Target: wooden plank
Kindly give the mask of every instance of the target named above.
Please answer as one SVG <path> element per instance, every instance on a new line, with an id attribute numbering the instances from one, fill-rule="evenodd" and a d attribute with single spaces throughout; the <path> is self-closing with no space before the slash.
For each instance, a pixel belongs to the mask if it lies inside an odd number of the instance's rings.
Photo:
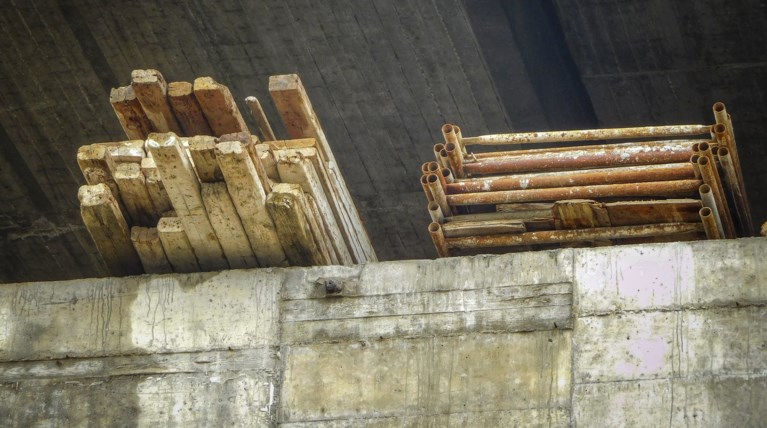
<path id="1" fill-rule="evenodd" d="M 304 196 L 307 202 L 307 206 L 308 210 L 305 214 L 315 243 L 320 251 L 327 265 L 341 265 L 342 263 L 339 258 L 331 243 L 332 241 L 330 233 L 322 219 L 316 202 L 312 196 L 304 193 Z"/>
<path id="2" fill-rule="evenodd" d="M 342 225 L 345 237 L 350 240 L 356 241 L 358 245 L 349 245 L 360 248 L 360 252 L 352 251 L 356 263 L 363 263 L 377 260 L 375 253 L 361 219 L 341 173 L 338 168 L 336 161 L 320 123 L 302 83 L 296 74 L 270 76 L 269 85 L 270 94 L 291 138 L 313 138 L 317 140 L 317 146 L 323 165 L 327 170 L 329 188 L 327 193 L 332 196 L 334 206 L 338 206 L 339 217 L 343 217 Z"/>
<path id="3" fill-rule="evenodd" d="M 250 135 L 248 132 L 240 132 L 236 133 L 224 134 L 217 140 L 220 142 L 239 141 L 248 153 L 255 168 L 257 175 L 266 194 L 268 194 L 271 190 L 271 182 L 267 174 L 265 169 L 258 156 L 253 141 L 258 137 Z"/>
<path id="4" fill-rule="evenodd" d="M 223 180 L 223 175 L 220 168 L 217 163 L 215 157 L 215 150 L 216 138 L 211 136 L 195 136 L 189 138 L 189 150 L 196 172 L 201 182 L 215 182 Z"/>
<path id="5" fill-rule="evenodd" d="M 299 184 L 304 192 L 312 196 L 317 205 L 320 218 L 323 224 L 323 228 L 327 231 L 334 251 L 340 264 L 349 265 L 354 263 L 350 250 L 334 216 L 334 212 L 327 199 L 323 187 L 311 161 L 311 157 L 318 158 L 316 149 L 310 148 L 308 149 L 291 149 L 275 150 L 274 154 L 280 178 L 283 183 L 290 183 Z"/>
<path id="6" fill-rule="evenodd" d="M 666 200 L 634 201 L 627 201 L 608 203 L 605 204 L 610 220 L 611 224 L 615 226 L 626 226 L 635 225 L 680 222 L 691 223 L 700 222 L 699 211 L 702 206 L 700 200 L 692 199 L 668 199 Z"/>
<path id="7" fill-rule="evenodd" d="M 93 185 L 84 185 L 79 188 L 78 195 L 82 219 L 106 265 L 110 274 L 117 276 L 139 274 L 143 272 L 140 260 L 131 242 L 128 225 L 115 199 L 105 183 Z"/>
<path id="8" fill-rule="evenodd" d="M 158 234 L 167 258 L 171 265 L 174 272 L 182 273 L 197 272 L 201 270 L 191 243 L 183 223 L 179 217 L 162 217 L 158 223 L 157 228 Z"/>
<path id="9" fill-rule="evenodd" d="M 103 146 L 105 150 L 105 156 L 106 162 L 113 175 L 116 170 L 117 165 L 121 163 L 135 163 L 140 164 L 141 162 L 146 156 L 144 148 L 145 140 L 131 140 L 117 143 L 97 143 L 93 146 Z"/>
<path id="10" fill-rule="evenodd" d="M 267 199 L 266 205 L 272 217 L 290 264 L 296 266 L 303 266 L 322 265 L 327 263 L 314 240 L 306 216 L 308 209 L 301 187 L 297 184 L 279 183 L 275 187 Z"/>
<path id="11" fill-rule="evenodd" d="M 552 218 L 553 214 L 552 213 L 553 203 L 514 203 L 510 204 L 500 204 L 496 205 L 496 212 L 514 214 L 515 218 L 526 219 L 531 219 Z"/>
<path id="12" fill-rule="evenodd" d="M 141 164 L 133 163 L 120 163 L 117 167 L 114 173 L 114 179 L 118 186 L 122 200 L 129 215 L 133 226 L 154 226 L 159 218 L 157 211 L 153 205 L 145 182 L 145 178 L 141 171 Z"/>
<path id="13" fill-rule="evenodd" d="M 131 84 L 136 96 L 153 127 L 158 132 L 173 132 L 180 135 L 182 131 L 172 111 L 167 98 L 167 85 L 162 75 L 158 70 L 150 69 L 144 70 L 134 70 L 131 74 L 132 81 Z"/>
<path id="14" fill-rule="evenodd" d="M 254 145 L 257 157 L 259 158 L 269 179 L 274 182 L 279 182 L 280 180 L 279 174 L 274 156 L 269 145 L 265 143 Z"/>
<path id="15" fill-rule="evenodd" d="M 552 210 L 558 229 L 578 229 L 602 227 L 607 227 L 611 226 L 610 219 L 604 204 L 591 200 L 562 200 L 553 204 Z"/>
<path id="16" fill-rule="evenodd" d="M 355 263 L 362 263 L 367 259 L 368 255 L 363 247 L 363 240 L 358 235 L 348 208 L 344 204 L 341 192 L 337 191 L 339 183 L 335 181 L 327 167 L 327 163 L 321 159 L 321 153 L 317 148 L 317 141 L 313 138 L 304 138 L 302 139 L 273 141 L 268 143 L 272 147 L 273 151 L 284 149 L 315 149 L 316 156 L 310 154 L 314 152 L 306 152 L 302 154 L 311 160 L 322 184 L 324 192 L 331 206 L 336 222 L 341 229 L 345 241 Z"/>
<path id="17" fill-rule="evenodd" d="M 204 270 L 226 269 L 228 265 L 220 245 L 207 215 L 200 193 L 200 184 L 190 162 L 187 154 L 177 136 L 171 133 L 153 135 L 158 140 L 152 139 L 148 140 L 147 145 L 153 156 L 159 173 L 173 207 L 183 225 L 200 266 Z"/>
<path id="18" fill-rule="evenodd" d="M 220 136 L 226 134 L 240 132 L 244 131 L 249 132 L 246 124 L 233 98 L 231 93 L 227 87 L 216 82 L 211 77 L 202 77 L 195 79 L 193 88 L 195 96 L 212 130 L 214 136 Z"/>
<path id="19" fill-rule="evenodd" d="M 209 136 L 213 133 L 193 92 L 193 85 L 188 82 L 171 82 L 168 86 L 168 99 L 171 107 L 185 135 L 190 137 L 194 136 L 203 135 Z"/>
<path id="20" fill-rule="evenodd" d="M 172 209 L 172 205 L 161 179 L 154 160 L 155 159 L 149 157 L 143 159 L 141 163 L 141 171 L 145 178 L 145 182 L 149 196 L 155 209 L 155 213 L 160 217 Z"/>
<path id="21" fill-rule="evenodd" d="M 149 133 L 155 130 L 153 127 L 136 96 L 132 86 L 123 86 L 125 87 L 112 88 L 110 92 L 110 102 L 124 132 L 129 139 L 145 139 Z"/>
<path id="22" fill-rule="evenodd" d="M 268 141 L 277 140 L 263 109 L 258 99 L 254 96 L 248 96 L 245 100 L 253 117 L 257 124 L 260 133 L 264 141 Z"/>
<path id="23" fill-rule="evenodd" d="M 92 144 L 79 147 L 77 155 L 77 161 L 83 175 L 87 184 L 94 185 L 103 183 L 107 185 L 121 210 L 123 216 L 127 216 L 127 212 L 121 199 L 119 189 L 114 179 L 106 156 L 107 148 L 104 144 Z"/>
<path id="24" fill-rule="evenodd" d="M 133 226 L 131 229 L 131 240 L 136 251 L 139 257 L 145 273 L 152 274 L 158 274 L 169 273 L 173 271 L 170 263 L 167 258 L 161 242 L 158 231 L 156 227 L 147 227 Z"/>
<path id="25" fill-rule="evenodd" d="M 478 235 L 489 235 L 513 233 L 521 233 L 526 232 L 525 222 L 521 220 L 491 220 L 489 221 L 462 221 L 446 223 L 442 225 L 445 237 L 462 237 Z"/>
<path id="26" fill-rule="evenodd" d="M 274 224 L 266 208 L 266 195 L 248 151 L 239 141 L 221 142 L 216 145 L 216 159 L 224 175 L 228 190 L 260 266 L 284 266 L 287 261 Z"/>
<path id="27" fill-rule="evenodd" d="M 231 268 L 239 269 L 259 267 L 258 263 L 235 207 L 228 192 L 226 183 L 222 182 L 201 183 L 201 194 L 207 213 Z"/>

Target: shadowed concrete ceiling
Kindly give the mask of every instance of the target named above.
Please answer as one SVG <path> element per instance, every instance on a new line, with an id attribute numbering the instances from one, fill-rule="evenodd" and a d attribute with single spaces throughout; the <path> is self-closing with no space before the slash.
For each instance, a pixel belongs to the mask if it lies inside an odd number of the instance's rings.
<path id="1" fill-rule="evenodd" d="M 712 122 L 711 103 L 724 100 L 732 114 L 755 222 L 767 219 L 764 185 L 767 181 L 767 150 L 760 136 L 767 109 L 767 3 L 763 0 L 738 1 L 514 0 L 336 0 L 320 2 L 308 0 L 250 1 L 240 0 L 142 1 L 123 2 L 9 0 L 0 9 L 0 248 L 3 258 L 0 281 L 7 282 L 101 276 L 107 274 L 80 219 L 75 191 L 84 181 L 75 162 L 76 148 L 83 144 L 125 139 L 107 101 L 110 87 L 128 84 L 132 68 L 159 68 L 170 82 L 208 75 L 229 86 L 239 101 L 252 94 L 261 100 L 278 133 L 285 135 L 266 91 L 270 74 L 299 73 L 306 85 L 381 260 L 435 257 L 426 229 L 428 217 L 418 179 L 420 163 L 431 160 L 431 145 L 440 140 L 439 127 L 446 122 L 461 124 L 465 136 L 506 131 Z"/>

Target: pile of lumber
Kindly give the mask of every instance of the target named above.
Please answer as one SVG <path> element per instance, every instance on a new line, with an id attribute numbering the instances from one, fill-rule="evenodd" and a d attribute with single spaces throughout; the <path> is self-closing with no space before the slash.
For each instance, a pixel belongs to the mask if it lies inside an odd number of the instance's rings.
<path id="1" fill-rule="evenodd" d="M 257 123 L 261 137 L 251 134 L 229 89 L 206 76 L 192 82 L 167 82 L 157 70 L 134 70 L 131 85 L 114 89 L 109 100 L 129 140 L 85 145 L 78 150 L 77 159 L 87 183 L 78 192 L 82 218 L 112 275 L 202 271 L 275 266 L 348 265 L 376 261 L 376 256 L 303 85 L 297 75 L 270 76 L 269 91 L 290 137 L 278 141 L 256 97 L 247 97 L 246 102 Z"/>
<path id="2" fill-rule="evenodd" d="M 459 126 L 447 124 L 441 128 L 446 142 L 434 145 L 435 161 L 423 164 L 421 182 L 428 201 L 428 208 L 432 221 L 428 229 L 440 257 L 491 251 L 513 251 L 562 247 L 728 238 L 754 235 L 731 119 L 722 103 L 713 105 L 715 125 L 684 125 L 503 134 L 463 137 Z M 558 145 L 554 148 L 521 149 L 475 153 L 467 149 L 472 146 L 527 145 L 532 144 Z"/>

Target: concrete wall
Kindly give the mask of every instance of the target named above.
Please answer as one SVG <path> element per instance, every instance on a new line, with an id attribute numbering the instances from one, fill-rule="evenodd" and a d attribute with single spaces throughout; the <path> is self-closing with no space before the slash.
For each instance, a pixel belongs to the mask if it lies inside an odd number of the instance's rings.
<path id="1" fill-rule="evenodd" d="M 375 426 L 602 426 L 631 425 L 758 426 L 767 420 L 767 264 L 767 239 L 651 245 L 383 263 L 354 267 L 271 269 L 198 274 L 0 285 L 0 426 L 248 426 L 335 427 L 367 424 Z M 343 287 L 340 293 L 329 296 L 323 283 L 330 278 Z"/>

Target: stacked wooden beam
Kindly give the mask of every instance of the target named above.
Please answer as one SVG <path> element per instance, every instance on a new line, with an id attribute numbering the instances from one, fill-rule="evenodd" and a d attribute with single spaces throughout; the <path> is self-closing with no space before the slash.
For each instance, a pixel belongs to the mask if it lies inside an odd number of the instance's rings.
<path id="1" fill-rule="evenodd" d="M 79 149 L 77 159 L 87 183 L 78 193 L 83 219 L 112 275 L 199 271 L 274 266 L 297 266 L 366 263 L 377 259 L 302 83 L 296 75 L 272 76 L 268 86 L 291 139 L 277 141 L 258 100 L 250 96 L 246 100 L 264 140 L 251 134 L 228 88 L 205 76 L 193 82 L 167 82 L 157 70 L 137 70 L 132 73 L 132 85 L 112 90 L 111 103 L 129 141 L 90 144 Z"/>
<path id="2" fill-rule="evenodd" d="M 428 229 L 440 257 L 470 253 L 496 248 L 500 251 L 514 251 L 562 246 L 586 246 L 702 239 L 732 238 L 754 234 L 730 117 L 722 103 L 716 103 L 713 108 L 716 124 L 500 134 L 464 138 L 458 125 L 445 124 L 442 129 L 445 142 L 434 146 L 435 161 L 422 165 L 421 183 L 428 201 L 428 208 L 432 221 Z M 557 144 L 561 147 L 474 153 L 467 149 L 473 146 L 517 145 L 522 144 Z"/>

